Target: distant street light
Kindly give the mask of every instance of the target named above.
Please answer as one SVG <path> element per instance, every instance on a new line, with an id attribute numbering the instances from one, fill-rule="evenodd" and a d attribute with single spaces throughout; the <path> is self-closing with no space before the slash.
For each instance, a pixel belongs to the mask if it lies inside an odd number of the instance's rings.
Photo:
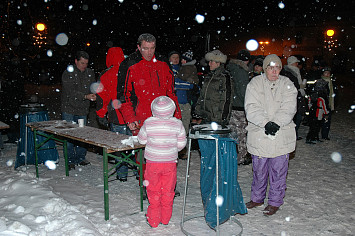
<path id="1" fill-rule="evenodd" d="M 33 44 L 38 46 L 40 48 L 48 43 L 45 41 L 47 40 L 46 33 L 46 28 L 45 24 L 41 23 L 37 23 L 36 25 L 36 29 L 38 30 L 33 36 L 34 42 Z"/>
<path id="2" fill-rule="evenodd" d="M 327 30 L 326 34 L 328 35 L 326 36 L 332 37 L 335 33 L 335 31 L 331 29 L 329 29 L 330 30 Z"/>
<path id="3" fill-rule="evenodd" d="M 264 57 L 265 47 L 265 46 L 269 44 L 269 42 L 267 41 L 263 42 L 265 41 L 260 41 L 259 44 L 261 45 L 260 49 L 262 52 Z"/>
<path id="4" fill-rule="evenodd" d="M 43 23 L 37 23 L 36 27 L 38 31 L 44 31 L 46 27 L 45 26 Z"/>
<path id="5" fill-rule="evenodd" d="M 328 29 L 326 32 L 324 42 L 324 48 L 328 50 L 328 51 L 332 51 L 332 49 L 337 47 L 338 46 L 337 43 L 338 40 L 333 38 L 334 34 L 335 36 L 335 31 L 332 29 Z"/>

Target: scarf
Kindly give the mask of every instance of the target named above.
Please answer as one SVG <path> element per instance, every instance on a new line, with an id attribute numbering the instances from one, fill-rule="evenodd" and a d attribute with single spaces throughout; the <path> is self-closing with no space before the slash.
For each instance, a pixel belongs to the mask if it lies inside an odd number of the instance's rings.
<path id="1" fill-rule="evenodd" d="M 329 90 L 329 105 L 331 110 L 333 111 L 334 109 L 334 90 L 332 82 L 331 77 L 329 77 L 321 76 L 321 78 L 325 80 L 328 84 Z"/>
<path id="2" fill-rule="evenodd" d="M 304 98 L 305 94 L 305 89 L 304 91 L 305 86 L 302 80 L 299 68 L 295 66 L 292 66 L 288 65 L 287 68 L 292 71 L 294 75 L 296 75 L 300 88 L 301 89 L 298 89 Z"/>

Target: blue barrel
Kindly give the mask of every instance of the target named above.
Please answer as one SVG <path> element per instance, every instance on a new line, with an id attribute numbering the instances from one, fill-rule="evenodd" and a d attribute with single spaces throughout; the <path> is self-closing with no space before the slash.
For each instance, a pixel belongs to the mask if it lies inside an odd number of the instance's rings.
<path id="1" fill-rule="evenodd" d="M 206 223 L 210 228 L 215 229 L 217 225 L 217 207 L 216 202 L 218 194 L 219 208 L 219 225 L 225 222 L 237 213 L 242 214 L 247 214 L 247 209 L 244 203 L 242 192 L 237 179 L 238 173 L 238 168 L 236 142 L 234 139 L 229 138 L 230 130 L 229 128 L 218 127 L 217 129 L 212 129 L 210 124 L 203 125 L 196 125 L 189 131 L 194 137 L 198 139 L 198 143 L 200 148 L 201 156 L 200 182 L 202 202 L 204 207 L 204 214 Z M 218 193 L 217 190 L 217 185 L 216 170 L 217 166 L 216 159 L 216 142 L 218 142 Z M 212 135 L 217 139 L 208 139 L 201 137 L 205 135 Z"/>
<path id="2" fill-rule="evenodd" d="M 20 110 L 20 138 L 18 143 L 16 160 L 15 165 L 15 169 L 20 166 L 25 165 L 35 165 L 35 159 L 34 136 L 33 131 L 25 125 L 27 123 L 34 122 L 45 121 L 49 120 L 48 116 L 48 112 L 43 104 L 34 103 L 34 104 L 21 105 Z M 59 157 L 54 140 L 50 140 L 40 148 L 48 150 L 38 150 L 38 163 L 43 163 L 48 160 L 56 162 L 58 161 Z M 37 134 L 37 143 L 43 142 L 46 138 Z"/>

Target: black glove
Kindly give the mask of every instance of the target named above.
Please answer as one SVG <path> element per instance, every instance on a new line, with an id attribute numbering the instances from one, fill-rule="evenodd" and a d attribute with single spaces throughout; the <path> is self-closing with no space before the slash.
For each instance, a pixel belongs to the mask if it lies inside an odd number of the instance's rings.
<path id="1" fill-rule="evenodd" d="M 101 117 L 103 118 L 99 117 L 98 118 L 98 122 L 102 125 L 106 127 L 108 127 L 109 123 L 106 117 Z"/>
<path id="2" fill-rule="evenodd" d="M 280 128 L 280 126 L 273 122 L 269 121 L 265 126 L 265 134 L 268 135 L 269 135 L 269 134 L 274 136 L 276 133 Z"/>

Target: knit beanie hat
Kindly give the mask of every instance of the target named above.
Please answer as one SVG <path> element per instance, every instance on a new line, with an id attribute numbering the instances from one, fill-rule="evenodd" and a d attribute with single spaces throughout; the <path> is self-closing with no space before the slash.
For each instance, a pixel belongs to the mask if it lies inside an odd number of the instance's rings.
<path id="1" fill-rule="evenodd" d="M 277 55 L 273 54 L 269 54 L 271 55 L 266 56 L 263 62 L 263 70 L 266 71 L 267 67 L 267 66 L 271 65 L 269 66 L 275 66 L 275 64 L 278 64 L 282 69 L 282 63 L 280 59 Z"/>
<path id="2" fill-rule="evenodd" d="M 328 71 L 331 72 L 331 68 L 329 67 L 324 67 L 322 70 L 322 72 Z"/>
<path id="3" fill-rule="evenodd" d="M 262 68 L 263 64 L 263 59 L 261 58 L 257 58 L 255 61 L 254 66 L 257 65 L 261 66 Z"/>
<path id="4" fill-rule="evenodd" d="M 287 61 L 288 65 L 290 65 L 297 62 L 300 62 L 297 57 L 293 56 L 289 56 L 291 57 L 288 57 Z"/>
<path id="5" fill-rule="evenodd" d="M 155 98 L 151 104 L 151 108 L 153 116 L 163 118 L 168 118 L 172 117 L 174 113 L 176 108 L 175 104 L 172 99 L 166 96 L 158 96 L 160 97 Z"/>
<path id="6" fill-rule="evenodd" d="M 239 51 L 237 55 L 237 59 L 244 61 L 249 61 L 251 56 L 248 50 L 243 49 Z"/>
<path id="7" fill-rule="evenodd" d="M 186 52 L 182 54 L 182 59 L 184 59 L 188 62 L 192 61 L 193 59 L 193 52 L 189 50 L 189 51 Z"/>
<path id="8" fill-rule="evenodd" d="M 180 57 L 180 53 L 176 51 L 171 51 L 168 55 L 168 59 L 170 59 L 170 57 L 174 54 L 178 54 Z"/>
<path id="9" fill-rule="evenodd" d="M 223 64 L 226 63 L 227 59 L 227 56 L 222 53 L 222 52 L 218 50 L 214 50 L 212 51 L 207 53 L 205 56 L 206 61 L 213 61 L 223 63 Z"/>

